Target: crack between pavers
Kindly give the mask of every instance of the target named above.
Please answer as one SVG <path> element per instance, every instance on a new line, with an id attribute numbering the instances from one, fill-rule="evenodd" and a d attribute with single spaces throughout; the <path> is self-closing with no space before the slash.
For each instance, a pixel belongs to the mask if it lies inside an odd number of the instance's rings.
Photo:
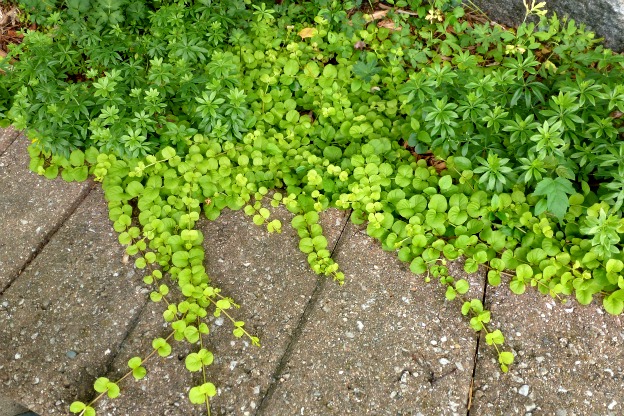
<path id="1" fill-rule="evenodd" d="M 132 318 L 129 322 L 119 343 L 114 347 L 104 365 L 104 369 L 103 374 L 109 377 L 113 375 L 115 362 L 130 336 L 136 328 L 144 311 L 149 303 L 150 299 L 148 294 L 143 300 L 143 302 L 140 306 L 137 313 Z M 91 397 L 84 401 L 88 403 L 92 401 L 100 394 L 94 391 Z"/>
<path id="2" fill-rule="evenodd" d="M 481 333 L 480 332 L 476 334 L 476 342 L 474 355 L 473 362 L 473 369 L 471 377 L 467 401 L 466 406 L 467 411 L 466 416 L 470 416 L 470 411 L 473 404 L 475 389 L 474 391 L 478 359 L 479 348 L 480 346 Z M 482 304 L 485 305 L 485 301 L 487 294 L 487 289 L 488 281 L 487 283 L 487 276 L 484 280 L 483 292 L 481 299 Z"/>
<path id="3" fill-rule="evenodd" d="M 44 236 L 42 240 L 32 252 L 30 253 L 22 267 L 10 277 L 6 285 L 0 289 L 0 296 L 2 296 L 13 284 L 26 269 L 44 249 L 54 236 L 75 212 L 88 196 L 95 187 L 95 182 L 91 181 L 90 185 L 82 190 L 78 198 L 74 201 L 58 223 Z"/>
<path id="4" fill-rule="evenodd" d="M 17 139 L 20 136 L 21 132 L 19 131 L 14 131 L 14 133 L 13 137 L 9 139 L 9 141 L 4 147 L 0 147 L 0 157 L 2 156 Z"/>
<path id="5" fill-rule="evenodd" d="M 108 360 L 106 361 L 104 374 L 108 375 L 112 374 L 114 369 L 113 366 L 116 359 L 118 357 L 130 335 L 134 330 L 138 324 L 143 313 L 147 306 L 149 302 L 149 298 L 150 297 L 146 296 L 143 303 L 136 314 L 130 321 L 121 340 L 115 348 L 115 351 L 112 351 Z M 89 400 L 91 400 L 99 393 L 94 393 L 94 397 Z"/>
<path id="6" fill-rule="evenodd" d="M 308 321 L 309 316 L 314 309 L 327 282 L 326 276 L 319 276 L 312 294 L 301 315 L 284 353 L 280 359 L 276 368 L 272 375 L 270 384 L 260 401 L 254 416 L 261 415 L 265 410 L 273 394 L 278 386 L 280 378 L 287 364 L 292 356 L 295 347 L 299 340 Z M 330 257 L 333 257 L 335 251 L 342 239 L 350 219 L 351 211 L 350 209 L 345 216 L 344 224 L 336 241 L 330 251 Z"/>

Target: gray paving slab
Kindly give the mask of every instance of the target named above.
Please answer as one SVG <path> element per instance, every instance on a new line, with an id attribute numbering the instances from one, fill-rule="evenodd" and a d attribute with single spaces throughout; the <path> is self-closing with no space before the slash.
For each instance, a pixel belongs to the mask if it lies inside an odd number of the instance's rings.
<path id="1" fill-rule="evenodd" d="M 261 415 L 454 415 L 465 414 L 476 349 L 476 336 L 461 316 L 459 303 L 445 301 L 442 287 L 434 283 L 426 284 L 392 253 L 382 251 L 380 244 L 366 235 L 355 226 L 348 225 L 333 256 L 345 272 L 346 282 L 343 287 L 327 283 L 288 362 L 279 378 L 274 392 L 262 405 Z M 481 298 L 483 279 L 478 276 L 468 276 L 472 283 L 471 296 Z M 458 264 L 453 264 L 453 276 L 460 277 L 466 276 Z"/>
<path id="2" fill-rule="evenodd" d="M 0 159 L 0 294 L 4 291 L 21 271 L 74 210 L 87 194 L 92 186 L 92 182 L 68 183 L 59 178 L 51 181 L 28 170 L 29 158 L 27 151 L 28 141 L 21 136 L 14 141 Z"/>
<path id="3" fill-rule="evenodd" d="M 0 154 L 1 156 L 20 133 L 11 127 L 8 128 L 0 128 Z"/>
<path id="4" fill-rule="evenodd" d="M 579 305 L 574 299 L 563 305 L 532 290 L 520 296 L 512 294 L 506 285 L 487 289 L 487 302 L 492 312 L 492 320 L 505 334 L 508 344 L 516 355 L 515 362 L 507 375 L 498 371 L 494 352 L 481 339 L 470 414 L 475 416 L 504 415 L 611 416 L 624 414 L 624 329 L 620 318 L 609 315 L 602 310 L 600 302 L 594 302 L 586 306 Z"/>
<path id="5" fill-rule="evenodd" d="M 207 378 L 218 387 L 218 395 L 212 399 L 212 415 L 253 415 L 260 399 L 270 384 L 272 377 L 319 279 L 308 267 L 306 256 L 298 250 L 298 237 L 289 224 L 292 215 L 284 209 L 273 210 L 275 218 L 279 218 L 284 224 L 282 234 L 268 234 L 266 230 L 253 224 L 251 218 L 240 212 L 225 211 L 215 222 L 203 221 L 199 225 L 205 237 L 206 268 L 214 284 L 242 306 L 232 313 L 246 323 L 247 330 L 261 337 L 261 347 L 254 347 L 248 341 L 234 338 L 230 322 L 212 318 L 211 334 L 206 337 L 207 347 L 214 353 L 215 361 L 208 369 Z M 182 346 L 174 346 L 174 358 L 160 359 L 147 365 L 148 373 L 146 383 L 131 381 L 126 387 L 126 393 L 114 401 L 105 401 L 98 406 L 98 414 L 114 416 L 151 414 L 166 415 L 206 415 L 205 408 L 189 404 L 188 389 L 199 381 L 197 374 L 194 378 L 184 367 L 184 358 L 191 351 Z M 152 339 L 166 334 L 167 330 L 162 325 L 162 306 L 152 304 L 145 311 L 114 364 L 114 368 L 123 368 L 129 358 L 149 350 Z M 331 248 L 337 240 L 343 228 L 347 213 L 332 210 L 320 215 Z M 118 371 L 112 375 L 119 377 L 122 372 Z"/>
<path id="6" fill-rule="evenodd" d="M 106 373 L 111 360 L 126 334 L 126 326 L 137 315 L 145 297 L 139 277 L 130 265 L 122 263 L 123 250 L 108 218 L 108 210 L 101 190 L 97 187 L 84 201 L 39 254 L 0 298 L 0 371 L 0 387 L 2 394 L 42 415 L 67 415 L 70 402 L 92 396 L 91 386 L 96 377 Z"/>
<path id="7" fill-rule="evenodd" d="M 205 408 L 191 404 L 188 398 L 189 388 L 200 383 L 200 373 L 192 374 L 185 369 L 184 358 L 192 351 L 188 343 L 171 340 L 172 354 L 164 359 L 154 354 L 144 365 L 148 374 L 141 380 L 137 381 L 131 376 L 120 383 L 121 395 L 113 400 L 105 398 L 96 403 L 95 408 L 98 416 L 128 416 L 147 415 L 170 416 L 206 416 Z M 143 310 L 137 323 L 122 346 L 120 351 L 111 365 L 112 371 L 105 376 L 112 380 L 119 380 L 128 370 L 127 363 L 129 359 L 135 356 L 145 357 L 151 350 L 151 340 L 160 337 L 165 338 L 170 331 L 164 323 L 162 315 L 164 309 L 163 305 L 149 302 Z"/>
<path id="8" fill-rule="evenodd" d="M 0 396 L 0 416 L 15 416 L 29 411 L 25 408 L 12 400 L 7 398 L 3 396 Z"/>

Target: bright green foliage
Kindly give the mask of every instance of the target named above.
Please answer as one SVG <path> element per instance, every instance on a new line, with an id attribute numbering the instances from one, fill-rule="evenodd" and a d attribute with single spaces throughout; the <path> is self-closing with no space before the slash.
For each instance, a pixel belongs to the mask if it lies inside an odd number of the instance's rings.
<path id="1" fill-rule="evenodd" d="M 427 281 L 437 279 L 449 300 L 459 300 L 473 330 L 485 332 L 485 341 L 496 349 L 502 372 L 513 362 L 513 354 L 498 348 L 505 342 L 501 330 L 489 331 L 491 316 L 479 299 L 464 299 L 471 289 L 468 281 L 449 276 L 448 261 L 464 258 L 466 273 L 486 269 L 489 285 L 507 284 L 518 295 L 531 287 L 558 299 L 573 295 L 584 305 L 600 294 L 606 311 L 616 315 L 624 310 L 624 255 L 622 250 L 624 187 L 624 146 L 620 143 L 624 127 L 623 57 L 603 48 L 588 32 L 569 21 L 544 16 L 540 7 L 526 12 L 540 17 L 539 23 L 524 23 L 514 31 L 494 25 L 465 22 L 460 1 L 397 0 L 413 14 L 388 12 L 398 30 L 378 26 L 371 17 L 354 8 L 361 2 L 318 1 L 249 4 L 244 0 L 153 1 L 88 1 L 20 0 L 30 19 L 42 27 L 30 33 L 0 63 L 0 68 L 14 67 L 0 78 L 0 116 L 28 132 L 32 170 L 50 178 L 60 175 L 67 180 L 85 180 L 89 174 L 102 182 L 113 226 L 151 291 L 150 299 L 161 303 L 174 340 L 190 342 L 197 349 L 184 360 L 187 370 L 204 374 L 214 357 L 204 346 L 208 315 L 230 319 L 235 337 L 260 343 L 234 315 L 237 304 L 212 285 L 204 267 L 204 235 L 195 227 L 202 214 L 214 221 L 225 208 L 244 211 L 254 223 L 278 234 L 284 225 L 272 216 L 271 208 L 283 206 L 293 214 L 292 224 L 312 270 L 342 283 L 345 277 L 332 257 L 332 249 L 320 224 L 320 213 L 331 206 L 350 211 L 350 219 Z M 207 405 L 217 388 L 205 380 L 188 392 L 191 402 Z M 116 383 L 100 377 L 94 389 L 111 397 L 120 394 Z M 156 338 L 151 355 L 168 356 L 171 352 L 170 338 Z M 145 376 L 143 360 L 134 356 L 128 364 L 135 379 Z M 429 151 L 446 163 L 433 165 L 417 155 Z M 92 407 L 76 401 L 69 410 L 92 415 Z M 181 293 L 183 300 L 173 302 L 171 292 Z"/>
<path id="2" fill-rule="evenodd" d="M 74 401 L 70 406 L 70 410 L 71 412 L 76 414 L 80 414 L 83 416 L 95 416 L 96 413 L 94 408 L 85 404 L 85 403 L 78 401 Z"/>
<path id="3" fill-rule="evenodd" d="M 100 377 L 95 381 L 94 386 L 94 390 L 99 393 L 107 393 L 108 397 L 112 399 L 118 397 L 120 393 L 120 390 L 116 383 L 112 382 L 106 377 Z"/>
<path id="4" fill-rule="evenodd" d="M 203 404 L 207 399 L 216 395 L 216 387 L 211 383 L 205 383 L 201 385 L 191 388 L 189 392 L 189 398 L 192 403 L 197 404 Z"/>
<path id="5" fill-rule="evenodd" d="M 128 361 L 128 365 L 132 370 L 132 374 L 135 379 L 138 380 L 142 379 L 146 375 L 147 371 L 146 371 L 145 367 L 142 366 L 142 361 L 140 357 L 133 357 Z"/>

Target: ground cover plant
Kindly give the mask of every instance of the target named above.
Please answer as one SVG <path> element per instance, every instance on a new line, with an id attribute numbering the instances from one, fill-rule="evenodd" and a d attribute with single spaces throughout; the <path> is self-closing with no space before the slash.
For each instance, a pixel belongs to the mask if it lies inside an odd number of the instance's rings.
<path id="1" fill-rule="evenodd" d="M 342 283 L 345 278 L 329 253 L 317 213 L 330 207 L 351 210 L 351 218 L 427 282 L 436 279 L 475 331 L 484 331 L 486 343 L 494 347 L 503 372 L 514 359 L 481 299 L 465 299 L 469 284 L 448 274 L 447 262 L 465 257 L 465 272 L 486 268 L 488 285 L 508 284 L 519 295 L 529 286 L 560 300 L 572 295 L 584 305 L 599 295 L 607 312 L 619 315 L 624 309 L 624 256 L 622 252 L 624 185 L 624 57 L 609 50 L 574 21 L 545 15 L 544 4 L 526 3 L 527 20 L 515 30 L 491 23 L 474 8 L 453 0 L 254 2 L 246 0 L 19 0 L 22 21 L 31 26 L 0 61 L 0 119 L 25 131 L 32 144 L 30 169 L 42 175 L 80 181 L 91 175 L 102 183 L 116 232 L 152 290 L 151 300 L 164 303 L 163 318 L 170 323 L 171 333 L 153 341 L 153 350 L 130 360 L 127 377 L 143 378 L 148 357 L 169 355 L 171 339 L 196 344 L 196 351 L 185 358 L 186 369 L 204 374 L 203 383 L 190 389 L 189 399 L 210 411 L 209 400 L 217 391 L 204 372 L 214 357 L 204 346 L 208 314 L 231 319 L 234 336 L 260 343 L 236 317 L 234 301 L 212 285 L 203 265 L 205 236 L 194 227 L 202 214 L 214 221 L 225 208 L 243 211 L 270 232 L 281 232 L 282 224 L 271 217 L 270 206 L 283 205 L 295 215 L 292 222 L 312 270 Z M 72 403 L 72 413 L 94 415 L 93 402 L 120 394 L 119 382 L 102 377 L 95 380 L 96 399 Z M 172 301 L 172 291 L 183 294 L 182 302 Z"/>

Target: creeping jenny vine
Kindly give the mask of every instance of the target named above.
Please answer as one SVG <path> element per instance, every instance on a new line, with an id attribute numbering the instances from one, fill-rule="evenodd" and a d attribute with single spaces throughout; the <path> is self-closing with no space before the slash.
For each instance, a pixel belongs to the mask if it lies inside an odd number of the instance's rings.
<path id="1" fill-rule="evenodd" d="M 170 355 L 172 340 L 189 342 L 197 348 L 184 359 L 187 370 L 202 373 L 202 383 L 189 389 L 189 401 L 207 407 L 217 388 L 205 377 L 214 355 L 204 347 L 209 313 L 232 321 L 234 336 L 260 343 L 232 313 L 237 304 L 212 285 L 204 267 L 204 236 L 195 226 L 202 215 L 214 221 L 225 208 L 243 211 L 269 232 L 281 232 L 282 224 L 271 216 L 270 206 L 284 206 L 295 215 L 290 225 L 300 234 L 299 247 L 315 272 L 343 283 L 344 276 L 330 254 L 317 214 L 331 206 L 352 211 L 351 218 L 426 281 L 439 280 L 449 300 L 458 300 L 474 331 L 484 331 L 486 343 L 494 346 L 504 373 L 515 357 L 505 349 L 501 330 L 490 328 L 490 314 L 479 299 L 465 299 L 470 283 L 450 276 L 447 263 L 464 257 L 468 274 L 485 267 L 489 286 L 507 282 L 518 295 L 529 286 L 562 300 L 573 294 L 582 305 L 599 295 L 607 312 L 620 315 L 624 308 L 624 256 L 622 252 L 624 185 L 624 115 L 623 57 L 607 49 L 574 21 L 546 15 L 542 4 L 527 4 L 527 20 L 514 31 L 486 21 L 478 11 L 455 0 L 366 2 L 333 0 L 260 2 L 245 0 L 65 0 L 20 0 L 23 21 L 37 24 L 0 62 L 0 118 L 25 132 L 30 139 L 31 170 L 50 178 L 81 181 L 91 175 L 102 184 L 115 230 L 151 290 L 150 300 L 164 303 L 163 317 L 172 331 L 152 342 L 153 350 L 128 361 L 129 372 L 117 382 L 102 377 L 95 380 L 96 399 L 71 404 L 72 413 L 95 415 L 93 404 L 103 396 L 118 397 L 122 379 L 144 377 L 147 358 Z M 184 301 L 172 301 L 171 291 L 182 293 Z"/>

